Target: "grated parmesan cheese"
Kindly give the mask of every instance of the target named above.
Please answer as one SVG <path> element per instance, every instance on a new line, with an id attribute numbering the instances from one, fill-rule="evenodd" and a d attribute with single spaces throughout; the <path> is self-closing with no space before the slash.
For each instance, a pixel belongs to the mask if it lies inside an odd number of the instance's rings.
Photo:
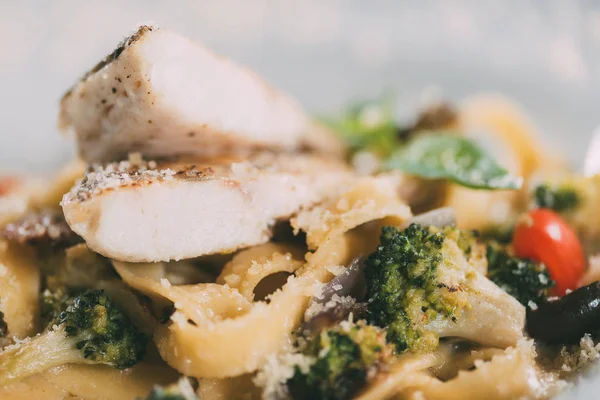
<path id="1" fill-rule="evenodd" d="M 585 334 L 581 339 L 579 345 L 568 348 L 566 346 L 562 348 L 558 359 L 561 364 L 560 369 L 564 372 L 575 372 L 582 369 L 591 362 L 600 358 L 600 343 L 595 344 L 593 340 L 589 334 Z"/>
<path id="2" fill-rule="evenodd" d="M 275 354 L 268 356 L 265 363 L 253 379 L 254 384 L 263 389 L 262 399 L 267 400 L 277 400 L 288 399 L 289 397 L 285 383 L 294 375 L 296 366 L 303 373 L 307 373 L 316 360 L 313 357 L 291 351 L 286 351 L 277 355 Z"/>
<path id="3" fill-rule="evenodd" d="M 322 303 L 314 301 L 310 305 L 305 312 L 304 318 L 307 321 L 311 319 L 320 314 L 332 309 L 337 306 L 340 305 L 345 308 L 351 309 L 356 303 L 356 300 L 350 296 L 339 296 L 338 294 L 334 294 L 328 302 Z"/>

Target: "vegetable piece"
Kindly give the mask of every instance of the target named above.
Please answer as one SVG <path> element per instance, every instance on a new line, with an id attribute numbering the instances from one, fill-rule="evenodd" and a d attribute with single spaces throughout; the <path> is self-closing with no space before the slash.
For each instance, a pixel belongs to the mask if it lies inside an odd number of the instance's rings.
<path id="1" fill-rule="evenodd" d="M 437 349 L 439 337 L 456 336 L 499 347 L 513 345 L 521 336 L 525 315 L 524 307 L 482 275 L 475 267 L 484 250 L 473 234 L 449 227 L 441 231 L 433 228 L 424 228 L 412 223 L 405 231 L 392 227 L 384 227 L 377 251 L 367 258 L 365 271 L 367 290 L 367 305 L 371 323 L 386 328 L 389 341 L 395 345 L 398 351 L 427 352 Z"/>
<path id="2" fill-rule="evenodd" d="M 581 243 L 572 229 L 558 214 L 548 209 L 536 209 L 530 211 L 525 217 L 520 220 L 515 228 L 513 239 L 513 246 L 516 256 L 523 258 L 529 258 L 545 264 L 549 271 L 552 278 L 556 283 L 556 293 L 562 297 L 568 289 L 572 290 L 576 288 L 579 280 L 583 274 L 585 267 L 585 258 Z"/>
<path id="3" fill-rule="evenodd" d="M 294 375 L 288 380 L 287 385 L 292 398 L 296 400 L 303 399 L 343 400 L 352 398 L 356 392 L 364 386 L 366 382 L 374 376 L 379 366 L 389 361 L 392 355 L 392 348 L 386 343 L 384 331 L 376 327 L 368 325 L 362 320 L 355 324 L 344 323 L 323 331 L 305 344 L 301 351 L 308 358 L 310 365 L 296 365 Z"/>
<path id="4" fill-rule="evenodd" d="M 433 226 L 438 228 L 442 228 L 448 226 L 456 225 L 456 216 L 454 210 L 450 207 L 442 207 L 418 215 L 412 218 L 410 222 L 422 226 Z"/>
<path id="5" fill-rule="evenodd" d="M 350 264 L 340 275 L 334 277 L 331 281 L 324 285 L 324 286 L 319 297 L 315 297 L 314 301 L 321 304 L 324 304 L 331 300 L 334 295 L 343 296 L 347 296 L 351 294 L 355 288 L 361 277 L 361 274 L 364 268 L 364 261 L 362 257 L 356 257 Z"/>
<path id="6" fill-rule="evenodd" d="M 308 318 L 300 327 L 298 331 L 305 335 L 313 335 L 321 331 L 326 328 L 331 327 L 346 319 L 351 312 L 355 318 L 362 316 L 366 310 L 364 304 L 356 302 L 355 298 L 364 298 L 364 285 L 358 285 L 362 279 L 364 267 L 364 259 L 357 256 L 343 272 L 324 285 L 318 296 L 314 296 L 308 310 L 317 308 L 317 313 L 309 313 L 304 316 Z"/>
<path id="7" fill-rule="evenodd" d="M 548 208 L 558 212 L 563 212 L 575 209 L 581 202 L 580 195 L 575 188 L 566 186 L 560 186 L 554 189 L 545 183 L 536 187 L 533 194 L 536 205 L 540 208 Z"/>
<path id="8" fill-rule="evenodd" d="M 41 296 L 41 317 L 43 326 L 46 327 L 51 323 L 58 320 L 62 312 L 67 308 L 70 299 L 67 293 L 67 288 L 61 287 L 53 291 L 46 289 Z"/>
<path id="9" fill-rule="evenodd" d="M 405 146 L 398 148 L 390 158 L 385 162 L 385 166 L 390 169 L 398 169 L 410 174 L 429 179 L 447 179 L 464 186 L 477 189 L 519 189 L 522 184 L 522 179 L 511 176 L 506 170 L 499 166 L 491 156 L 472 141 L 446 132 L 441 134 L 422 134 L 409 141 Z"/>
<path id="10" fill-rule="evenodd" d="M 141 400 L 198 400 L 193 388 L 187 378 L 182 378 L 174 384 L 167 386 L 168 387 L 155 386 L 145 399 L 138 399 Z"/>
<path id="11" fill-rule="evenodd" d="M 394 120 L 392 111 L 392 103 L 387 99 L 381 99 L 377 101 L 370 101 L 359 103 L 347 109 L 336 121 L 323 121 L 340 134 L 341 138 L 347 143 L 352 151 L 370 151 L 381 156 L 386 156 L 390 154 L 398 144 L 398 129 Z"/>
<path id="12" fill-rule="evenodd" d="M 578 289 L 557 300 L 539 304 L 537 310 L 527 312 L 527 330 L 530 336 L 550 344 L 559 344 L 576 343 L 587 333 L 593 333 L 600 328 L 600 282 L 596 282 Z"/>
<path id="13" fill-rule="evenodd" d="M 144 355 L 148 338 L 138 332 L 123 313 L 110 300 L 102 291 L 89 291 L 69 300 L 66 308 L 50 326 L 48 330 L 35 337 L 5 348 L 0 354 L 0 385 L 4 385 L 56 366 L 73 363 L 84 364 L 105 364 L 120 369 L 128 368 L 136 364 Z"/>
<path id="14" fill-rule="evenodd" d="M 550 277 L 549 273 L 544 265 L 527 259 L 521 259 L 517 257 L 511 256 L 498 245 L 487 245 L 488 277 L 502 289 L 515 298 L 522 304 L 526 306 L 531 302 L 538 304 L 546 300 L 548 296 L 548 292 L 550 288 L 554 287 L 555 283 Z"/>

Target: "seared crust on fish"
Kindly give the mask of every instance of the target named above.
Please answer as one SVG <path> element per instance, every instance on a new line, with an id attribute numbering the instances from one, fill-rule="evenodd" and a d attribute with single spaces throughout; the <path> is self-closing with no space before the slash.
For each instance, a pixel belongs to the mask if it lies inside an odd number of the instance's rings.
<path id="1" fill-rule="evenodd" d="M 174 33 L 149 26 L 143 26 L 83 77 L 62 99 L 59 125 L 63 128 L 71 128 L 76 134 L 80 156 L 88 162 L 108 162 L 126 159 L 128 152 L 136 151 L 150 158 L 163 158 L 175 155 L 190 155 L 198 159 L 233 153 L 246 156 L 255 150 L 269 148 L 285 150 L 311 149 L 330 154 L 341 154 L 342 146 L 332 133 L 311 119 L 294 100 L 271 86 L 250 70 L 214 53 L 189 39 Z"/>
<path id="2" fill-rule="evenodd" d="M 161 164 L 136 160 L 110 164 L 105 167 L 95 167 L 63 198 L 62 205 L 67 222 L 73 231 L 82 236 L 90 248 L 107 257 L 123 261 L 138 262 L 169 261 L 218 253 L 229 253 L 241 248 L 267 242 L 271 236 L 271 228 L 276 221 L 288 218 L 300 210 L 339 193 L 355 177 L 344 164 L 309 155 L 275 155 L 271 153 L 263 153 L 242 161 L 219 160 L 210 164 Z"/>

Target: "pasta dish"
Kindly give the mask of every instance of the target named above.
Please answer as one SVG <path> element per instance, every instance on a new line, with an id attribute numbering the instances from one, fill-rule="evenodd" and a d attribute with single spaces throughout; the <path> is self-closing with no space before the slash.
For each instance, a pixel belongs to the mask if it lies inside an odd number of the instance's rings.
<path id="1" fill-rule="evenodd" d="M 335 117 L 311 118 L 297 102 L 250 71 L 173 32 L 144 25 L 79 80 L 60 100 L 59 126 L 74 137 L 79 155 L 50 180 L 10 176 L 0 179 L 0 399 L 157 400 L 288 399 L 365 400 L 390 399 L 548 399 L 569 387 L 600 355 L 596 333 L 600 328 L 600 217 L 595 206 L 600 199 L 600 171 L 594 169 L 592 149 L 584 172 L 575 171 L 545 144 L 521 110 L 502 96 L 477 94 L 453 105 L 442 101 L 426 104 L 411 121 L 396 122 L 393 102 L 387 98 L 355 104 Z"/>

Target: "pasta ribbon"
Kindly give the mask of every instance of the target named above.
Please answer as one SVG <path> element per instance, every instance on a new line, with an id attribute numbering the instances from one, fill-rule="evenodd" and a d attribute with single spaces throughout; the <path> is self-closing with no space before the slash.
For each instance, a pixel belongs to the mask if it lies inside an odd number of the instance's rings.
<path id="1" fill-rule="evenodd" d="M 262 394 L 260 389 L 253 384 L 252 379 L 252 375 L 245 374 L 234 378 L 218 379 L 199 379 L 198 383 L 199 385 L 197 392 L 200 399 L 205 400 L 258 400 L 262 398 Z"/>
<path id="2" fill-rule="evenodd" d="M 290 221 L 296 231 L 302 230 L 306 232 L 309 249 L 313 250 L 334 238 L 364 223 L 389 217 L 391 224 L 399 224 L 408 219 L 412 216 L 409 207 L 398 199 L 398 191 L 399 179 L 397 175 L 385 175 L 381 177 L 360 179 L 357 184 L 339 198 L 300 213 Z"/>
<path id="3" fill-rule="evenodd" d="M 390 366 L 388 371 L 380 373 L 370 385 L 357 396 L 355 400 L 374 400 L 387 399 L 409 388 L 420 387 L 430 384 L 434 379 L 426 372 L 428 368 L 435 366 L 442 362 L 442 357 L 436 352 L 425 354 L 406 354 L 399 356 L 396 362 Z"/>
<path id="4" fill-rule="evenodd" d="M 124 371 L 118 370 L 109 366 L 95 365 L 75 364 L 60 366 L 17 382 L 0 389 L 0 398 L 4 400 L 30 400 L 34 399 L 67 400 L 81 399 L 86 400 L 105 400 L 145 398 L 154 385 L 169 385 L 178 379 L 179 375 L 174 371 L 161 362 L 156 364 L 144 362 Z"/>
<path id="5" fill-rule="evenodd" d="M 225 265 L 221 273 L 217 279 L 217 283 L 222 284 L 226 284 L 230 287 L 236 289 L 249 301 L 254 301 L 254 290 L 260 281 L 270 275 L 281 272 L 293 273 L 303 265 L 302 258 L 304 253 L 292 246 L 273 243 L 267 243 L 240 252 L 229 262 Z"/>
<path id="6" fill-rule="evenodd" d="M 461 400 L 467 398 L 481 398 L 498 400 L 522 398 L 539 398 L 543 389 L 535 366 L 533 346 L 533 341 L 523 341 L 516 347 L 506 349 L 503 353 L 495 356 L 489 361 L 479 360 L 475 362 L 475 370 L 461 370 L 456 377 L 446 382 L 434 380 L 418 389 L 425 399 L 432 400 Z"/>
<path id="7" fill-rule="evenodd" d="M 4 314 L 4 318 L 8 326 L 8 339 L 22 339 L 36 334 L 39 330 L 39 307 L 40 273 L 33 250 L 24 246 L 0 241 L 0 309 Z"/>

